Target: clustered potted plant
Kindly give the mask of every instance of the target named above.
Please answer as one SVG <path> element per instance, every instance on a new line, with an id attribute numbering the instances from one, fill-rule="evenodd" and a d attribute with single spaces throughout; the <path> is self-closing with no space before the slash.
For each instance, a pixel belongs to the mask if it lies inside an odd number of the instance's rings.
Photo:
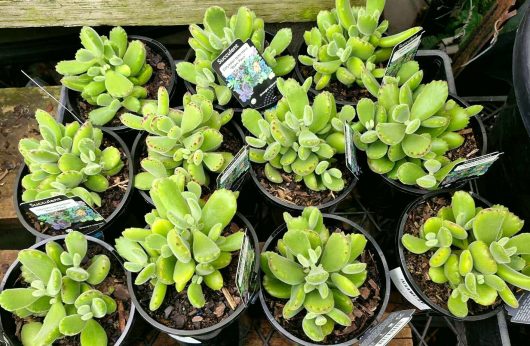
<path id="1" fill-rule="evenodd" d="M 409 282 L 416 293 L 432 308 L 450 317 L 468 320 L 474 320 L 486 318 L 498 312 L 501 302 L 514 308 L 519 305 L 513 289 L 530 290 L 530 276 L 528 276 L 530 233 L 520 233 L 525 222 L 503 206 L 490 204 L 478 196 L 464 191 L 446 191 L 442 190 L 422 197 L 410 205 L 402 217 L 399 228 L 398 243 L 400 261 Z"/>
<path id="2" fill-rule="evenodd" d="M 150 193 L 156 208 L 146 215 L 147 228 L 130 228 L 125 230 L 122 237 L 116 239 L 116 250 L 126 261 L 124 265 L 129 272 L 128 282 L 134 304 L 142 316 L 153 326 L 172 335 L 202 337 L 227 325 L 239 316 L 246 308 L 236 284 L 236 270 L 238 266 L 238 253 L 246 236 L 251 237 L 253 249 L 257 249 L 257 238 L 252 227 L 245 218 L 237 213 L 237 193 L 224 189 L 217 190 L 210 195 L 207 201 L 201 199 L 201 186 L 193 181 L 186 183 L 183 174 L 178 174 L 168 178 L 156 179 Z M 258 269 L 257 256 L 254 256 L 253 271 Z"/>
<path id="3" fill-rule="evenodd" d="M 302 65 L 297 67 L 297 75 L 301 82 L 308 77 L 313 77 L 315 87 L 309 90 L 316 96 L 320 90 L 327 90 L 333 93 L 339 104 L 355 104 L 362 97 L 370 96 L 367 92 L 375 79 L 381 79 L 385 74 L 385 68 L 382 64 L 389 60 L 393 47 L 420 31 L 422 27 L 414 27 L 402 32 L 389 36 L 384 36 L 389 24 L 387 20 L 379 22 L 385 6 L 385 1 L 377 0 L 367 0 L 364 7 L 351 7 L 349 0 L 335 0 L 335 9 L 320 11 L 317 17 L 317 26 L 304 33 L 304 44 L 300 48 L 300 52 L 307 51 L 307 55 L 299 53 L 298 60 Z"/>
<path id="4" fill-rule="evenodd" d="M 470 158 L 484 153 L 484 140 L 478 135 L 482 134 L 472 128 L 480 128 L 480 120 L 473 116 L 481 112 L 482 106 L 477 105 L 466 107 L 461 105 L 458 99 L 449 96 L 447 82 L 443 81 L 434 81 L 421 85 L 421 77 L 414 73 L 404 73 L 396 78 L 385 76 L 385 84 L 376 89 L 377 101 L 366 98 L 361 99 L 357 105 L 358 121 L 352 124 L 355 146 L 366 153 L 367 161 L 370 170 L 383 176 L 386 181 L 395 180 L 394 185 L 412 186 L 408 191 L 421 194 L 437 188 L 451 170 L 458 164 Z"/>
<path id="5" fill-rule="evenodd" d="M 279 78 L 277 84 L 282 97 L 275 108 L 265 111 L 263 115 L 253 109 L 245 109 L 242 114 L 242 124 L 252 135 L 245 138 L 250 147 L 249 158 L 254 164 L 251 172 L 253 180 L 263 194 L 282 207 L 301 210 L 306 206 L 315 206 L 326 208 L 337 203 L 349 193 L 355 184 L 356 178 L 346 169 L 344 155 L 345 149 L 344 124 L 352 121 L 355 116 L 355 109 L 348 105 L 337 111 L 333 95 L 326 91 L 316 96 L 311 105 L 307 91 L 313 79 L 309 78 L 301 85 L 293 79 L 284 80 Z"/>
<path id="6" fill-rule="evenodd" d="M 68 104 L 78 121 L 62 124 L 41 109 L 35 113 L 41 138 L 24 138 L 18 143 L 24 162 L 17 179 L 14 199 L 19 219 L 30 232 L 45 240 L 19 253 L 0 286 L 1 324 L 8 338 L 29 345 L 123 345 L 135 310 L 152 326 L 178 339 L 186 336 L 204 341 L 216 336 L 246 309 L 261 281 L 259 297 L 268 320 L 285 338 L 302 345 L 353 344 L 381 320 L 390 296 L 389 272 L 383 252 L 368 232 L 350 220 L 331 214 L 322 214 L 323 209 L 335 211 L 337 204 L 350 194 L 358 180 L 346 163 L 352 145 L 364 153 L 368 168 L 402 191 L 423 195 L 405 210 L 398 231 L 398 250 L 401 266 L 412 289 L 433 309 L 454 319 L 475 320 L 494 315 L 503 303 L 517 308 L 516 289 L 530 290 L 530 233 L 519 233 L 525 223 L 503 206 L 490 204 L 475 194 L 440 190 L 441 182 L 456 165 L 487 150 L 480 117 L 482 106 L 468 106 L 449 92 L 446 80 L 423 81 L 425 75 L 415 60 L 401 64 L 393 77 L 385 74 L 384 64 L 395 46 L 422 30 L 419 26 L 387 37 L 388 20 L 379 21 L 386 1 L 368 0 L 364 7 L 352 7 L 347 0 L 336 0 L 335 9 L 318 13 L 316 27 L 304 33 L 306 55 L 298 56 L 297 79 L 278 77 L 276 85 L 280 98 L 271 109 L 245 108 L 237 117 L 246 133 L 234 122 L 233 94 L 246 91 L 217 77 L 211 64 L 236 40 L 251 41 L 275 76 L 289 76 L 297 62 L 287 51 L 292 39 L 291 29 L 280 29 L 274 36 L 265 32 L 263 20 L 245 6 L 230 17 L 218 5 L 206 9 L 202 26 L 191 25 L 187 60 L 176 64 L 160 43 L 146 38 L 129 36 L 118 26 L 104 37 L 88 26 L 80 30 L 81 45 L 74 60 L 59 62 L 56 67 L 68 92 Z M 217 187 L 219 174 L 249 166 L 253 183 L 272 205 L 298 214 L 283 213 L 284 222 L 275 232 L 264 231 L 265 246 L 258 257 L 258 238 L 251 223 L 238 212 L 238 192 Z M 98 229 L 108 242 L 115 241 L 117 255 L 107 243 L 86 235 L 60 214 L 42 219 L 22 203 L 38 203 L 52 197 L 70 198 L 85 206 L 78 216 L 106 219 Z M 117 217 L 126 214 L 133 184 L 153 208 L 137 227 L 118 227 Z M 187 84 L 181 107 L 169 107 L 175 81 L 175 71 Z M 127 130 L 138 131 L 131 156 L 122 138 Z M 237 159 L 248 148 L 248 161 Z"/>
<path id="7" fill-rule="evenodd" d="M 60 61 L 56 67 L 57 72 L 64 76 L 60 81 L 67 89 L 67 100 L 68 106 L 74 113 L 80 121 L 90 120 L 94 125 L 109 127 L 116 131 L 124 131 L 117 115 L 125 110 L 136 112 L 140 111 L 144 98 L 156 98 L 158 87 L 162 86 L 167 88 L 171 94 L 174 90 L 175 84 L 175 65 L 173 59 L 165 47 L 157 41 L 145 37 L 137 36 L 129 37 L 123 28 L 115 27 L 110 31 L 108 36 L 100 36 L 92 27 L 83 27 L 80 32 L 80 37 L 83 48 L 79 49 L 75 56 L 75 60 Z"/>
<path id="8" fill-rule="evenodd" d="M 159 92 L 157 104 L 149 103 L 142 108 L 142 116 L 129 113 L 125 113 L 120 116 L 121 120 L 127 127 L 142 131 L 137 137 L 133 150 L 133 159 L 136 166 L 141 166 L 142 171 L 135 169 L 134 185 L 143 192 L 150 189 L 155 179 L 171 176 L 175 171 L 187 172 L 188 180 L 192 180 L 213 190 L 215 182 L 210 176 L 210 172 L 219 174 L 231 161 L 240 148 L 242 143 L 240 131 L 237 125 L 224 126 L 233 118 L 233 109 L 228 109 L 220 113 L 213 108 L 212 102 L 201 95 L 186 93 L 183 98 L 183 106 L 178 109 L 169 108 L 169 98 L 167 90 L 161 86 Z"/>
<path id="9" fill-rule="evenodd" d="M 255 13 L 246 7 L 240 7 L 237 13 L 228 18 L 223 8 L 216 6 L 212 6 L 205 11 L 202 28 L 195 24 L 190 26 L 189 30 L 192 36 L 188 41 L 191 48 L 184 62 L 177 63 L 177 74 L 183 79 L 189 92 L 202 94 L 211 100 L 217 100 L 216 104 L 222 107 L 226 105 L 230 108 L 236 108 L 240 105 L 236 102 L 229 102 L 233 99 L 232 92 L 244 93 L 245 85 L 237 88 L 232 85 L 225 85 L 214 72 L 212 68 L 212 62 L 238 38 L 243 42 L 250 40 L 257 50 L 261 54 L 276 76 L 286 76 L 295 68 L 296 60 L 290 55 L 285 53 L 292 39 L 292 33 L 290 28 L 280 29 L 274 36 L 265 32 L 263 19 L 257 17 Z"/>
<path id="10" fill-rule="evenodd" d="M 109 245 L 95 238 L 87 237 L 76 230 L 65 236 L 53 237 L 19 252 L 17 261 L 11 265 L 1 285 L 0 305 L 4 310 L 1 314 L 1 321 L 3 330 L 11 340 L 19 340 L 25 346 L 58 344 L 63 345 L 79 344 L 83 346 L 102 345 L 121 345 L 132 323 L 135 309 L 130 300 L 126 285 L 126 275 L 117 256 Z"/>
<path id="11" fill-rule="evenodd" d="M 127 147 L 119 137 L 110 131 L 94 127 L 90 121 L 81 125 L 75 122 L 64 125 L 59 123 L 46 111 L 38 110 L 35 115 L 39 126 L 40 138 L 25 138 L 19 141 L 19 150 L 24 158 L 25 164 L 20 169 L 14 196 L 14 201 L 19 219 L 26 229 L 39 238 L 44 238 L 65 233 L 64 227 L 55 228 L 20 208 L 21 202 L 29 202 L 60 195 L 80 197 L 87 205 L 93 208 L 107 221 L 99 230 L 106 231 L 126 207 L 129 201 L 132 188 L 130 181 L 132 177 L 132 162 Z"/>
<path id="12" fill-rule="evenodd" d="M 284 214 L 285 224 L 268 239 L 261 254 L 262 284 L 263 289 L 260 293 L 260 300 L 267 316 L 275 328 L 292 341 L 303 345 L 326 344 L 353 344 L 372 325 L 381 318 L 389 298 L 390 282 L 386 262 L 381 250 L 369 235 L 357 225 L 346 219 L 332 215 L 322 214 L 316 207 L 309 207 L 304 209 L 301 216 L 295 217 L 286 212 Z"/>

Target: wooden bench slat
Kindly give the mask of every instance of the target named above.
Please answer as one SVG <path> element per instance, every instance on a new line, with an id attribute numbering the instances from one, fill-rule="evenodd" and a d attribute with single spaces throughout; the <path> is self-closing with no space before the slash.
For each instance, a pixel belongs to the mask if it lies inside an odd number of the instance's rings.
<path id="1" fill-rule="evenodd" d="M 31 135 L 36 136 L 37 123 L 34 118 L 34 114 L 37 108 L 44 109 L 54 116 L 57 111 L 57 105 L 55 101 L 46 95 L 43 91 L 36 87 L 29 88 L 0 88 L 0 208 L 0 230 L 20 227 L 13 204 L 13 194 L 16 175 L 22 162 L 22 158 L 18 151 L 18 142 L 20 139 Z M 59 100 L 61 86 L 52 86 L 45 89 Z M 20 112 L 17 113 L 17 109 L 23 111 L 23 116 L 16 117 Z"/>
<path id="2" fill-rule="evenodd" d="M 0 27 L 22 27 L 102 25 L 184 25 L 201 22 L 205 9 L 210 6 L 217 5 L 225 8 L 228 13 L 232 13 L 239 7 L 244 5 L 254 10 L 267 23 L 290 21 L 294 22 L 313 21 L 320 10 L 334 8 L 334 0 L 292 0 L 288 1 L 262 0 L 233 1 L 227 0 L 206 1 L 188 0 L 159 0 L 155 1 L 135 0 L 120 1 L 114 0 L 36 0 L 32 1 L 22 0 L 0 0 L 0 10 L 3 18 L 0 22 Z M 355 4 L 362 4 L 365 0 L 351 0 Z"/>

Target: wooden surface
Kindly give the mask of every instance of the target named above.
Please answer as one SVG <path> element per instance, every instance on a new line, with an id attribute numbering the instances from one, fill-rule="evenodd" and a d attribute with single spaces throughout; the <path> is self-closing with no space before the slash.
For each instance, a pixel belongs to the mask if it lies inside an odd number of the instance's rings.
<path id="1" fill-rule="evenodd" d="M 494 5 L 484 17 L 481 24 L 475 29 L 470 40 L 462 49 L 458 51 L 454 58 L 453 69 L 455 77 L 465 68 L 466 63 L 476 56 L 484 46 L 490 42 L 496 30 L 496 24 L 498 30 L 502 25 L 510 8 L 515 4 L 515 0 L 498 0 L 496 5 Z"/>
<path id="2" fill-rule="evenodd" d="M 201 22 L 206 8 L 215 5 L 223 7 L 231 14 L 239 7 L 244 5 L 256 11 L 267 23 L 291 21 L 313 21 L 320 10 L 334 8 L 334 0 L 291 0 L 287 1 L 267 0 L 252 0 L 242 1 L 220 0 L 210 1 L 192 0 L 56 0 L 0 0 L 0 12 L 2 16 L 0 27 L 8 28 L 21 27 L 103 25 L 182 25 Z M 364 3 L 364 0 L 351 0 L 357 4 Z"/>
<path id="3" fill-rule="evenodd" d="M 43 109 L 54 115 L 57 111 L 57 104 L 43 92 L 38 88 L 32 87 L 30 88 L 4 88 L 0 89 L 0 230 L 4 230 L 13 228 L 19 225 L 13 204 L 13 194 L 15 179 L 22 160 L 17 147 L 19 139 L 28 136 L 37 135 L 36 129 L 37 127 L 34 117 L 34 113 L 37 108 Z M 59 99 L 60 91 L 61 87 L 57 86 L 46 87 L 47 91 Z"/>

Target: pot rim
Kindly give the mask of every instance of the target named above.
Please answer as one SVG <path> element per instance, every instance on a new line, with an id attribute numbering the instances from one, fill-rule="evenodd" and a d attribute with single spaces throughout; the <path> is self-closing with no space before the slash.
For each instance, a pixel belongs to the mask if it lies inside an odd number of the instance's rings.
<path id="1" fill-rule="evenodd" d="M 209 327 L 193 330 L 176 329 L 168 327 L 155 320 L 146 312 L 137 299 L 132 278 L 132 273 L 126 270 L 127 278 L 127 283 L 131 298 L 136 310 L 148 324 L 161 331 L 170 335 L 175 335 L 181 337 L 197 337 L 199 338 L 223 329 L 236 320 L 249 306 L 257 292 L 253 293 L 247 305 L 242 302 L 233 313 L 225 319 L 218 323 Z M 254 249 L 256 253 L 254 261 L 254 273 L 259 274 L 259 245 L 257 235 L 252 225 L 248 220 L 248 219 L 238 212 L 237 212 L 234 218 L 238 218 L 244 225 L 247 229 L 251 237 Z"/>
<path id="2" fill-rule="evenodd" d="M 127 188 L 122 199 L 111 215 L 105 218 L 105 224 L 98 229 L 91 232 L 88 234 L 94 234 L 100 231 L 104 232 L 113 222 L 116 218 L 124 212 L 132 197 L 133 185 L 133 165 L 131 153 L 123 140 L 114 132 L 106 128 L 101 128 L 101 129 L 105 135 L 109 136 L 118 143 L 128 159 L 128 164 L 123 168 L 127 167 L 129 174 L 129 181 L 127 185 Z M 27 230 L 37 237 L 37 239 L 47 239 L 53 237 L 37 231 L 33 226 L 29 224 L 24 215 L 20 209 L 20 204 L 23 203 L 19 197 L 22 193 L 21 181 L 24 174 L 27 170 L 27 166 L 24 162 L 18 171 L 15 181 L 15 187 L 13 195 L 13 201 L 18 220 L 23 226 Z"/>
<path id="3" fill-rule="evenodd" d="M 376 324 L 381 321 L 389 301 L 391 290 L 391 286 L 389 268 L 383 252 L 373 237 L 358 224 L 346 218 L 336 215 L 323 213 L 324 222 L 329 219 L 340 222 L 346 223 L 352 227 L 354 231 L 363 234 L 369 242 L 379 259 L 376 263 L 380 263 L 384 273 L 379 273 L 379 275 L 385 282 L 380 286 L 384 288 L 384 297 L 379 308 L 379 311 L 376 316 L 363 332 L 363 334 Z M 326 344 L 309 342 L 296 337 L 278 323 L 270 311 L 266 303 L 263 289 L 261 286 L 261 278 L 262 274 L 260 271 L 260 286 L 259 297 L 262 308 L 267 318 L 276 330 L 281 334 L 297 344 L 307 346 L 321 346 Z M 274 240 L 285 231 L 287 224 L 283 223 L 271 234 L 265 243 L 261 251 L 266 251 Z M 359 341 L 360 334 L 340 344 L 330 344 L 328 345 L 343 346 L 351 345 Z"/>
<path id="4" fill-rule="evenodd" d="M 410 211 L 414 209 L 417 205 L 434 197 L 440 195 L 448 194 L 452 196 L 457 191 L 461 190 L 457 188 L 451 189 L 443 189 L 431 192 L 418 197 L 405 208 L 400 217 L 396 234 L 396 240 L 398 263 L 400 268 L 408 283 L 419 298 L 433 310 L 449 318 L 461 321 L 477 321 L 485 319 L 495 315 L 501 311 L 503 307 L 503 303 L 490 311 L 483 314 L 475 315 L 469 315 L 463 318 L 460 318 L 453 315 L 447 310 L 432 302 L 423 292 L 410 273 L 406 268 L 406 262 L 404 252 L 404 248 L 401 242 L 405 225 Z M 493 204 L 481 196 L 471 191 L 467 191 L 473 198 L 475 200 L 488 207 L 489 207 Z"/>
<path id="5" fill-rule="evenodd" d="M 110 252 L 121 265 L 121 269 L 127 274 L 127 271 L 123 267 L 123 262 L 120 256 L 119 257 L 114 248 L 109 244 L 97 238 L 85 234 L 88 242 L 93 242 Z M 130 310 L 124 332 L 123 332 L 114 345 L 118 346 L 122 344 L 125 340 L 133 323 L 136 308 L 131 299 Z M 10 275 L 21 266 L 20 262 L 17 258 L 10 266 L 6 272 L 0 284 L 0 293 L 4 290 Z M 59 235 L 46 238 L 32 245 L 29 249 L 37 249 L 52 241 L 64 240 L 67 235 Z M 0 319 L 0 329 L 7 335 L 3 326 L 1 316 Z M 12 313 L 1 308 L 0 310 L 11 315 Z M 12 338 L 8 336 L 10 341 L 19 339 L 17 338 Z"/>
<path id="6" fill-rule="evenodd" d="M 265 189 L 259 181 L 256 173 L 253 166 L 253 163 L 251 163 L 250 174 L 254 183 L 257 187 L 261 194 L 266 197 L 267 200 L 271 201 L 274 205 L 278 206 L 283 209 L 293 211 L 301 211 L 305 208 L 310 206 L 302 206 L 291 203 L 277 197 L 272 194 L 266 189 Z M 357 177 L 350 172 L 352 179 L 349 185 L 344 188 L 337 197 L 332 200 L 322 204 L 315 206 L 313 206 L 321 210 L 326 210 L 336 205 L 349 195 L 359 180 Z M 345 165 L 343 170 L 349 170 Z"/>
<path id="7" fill-rule="evenodd" d="M 133 35 L 128 36 L 128 40 L 139 40 L 152 48 L 154 47 L 158 54 L 159 54 L 164 58 L 168 60 L 171 73 L 170 85 L 167 88 L 170 99 L 175 92 L 178 78 L 176 72 L 175 62 L 168 49 L 163 44 L 156 40 L 145 36 Z M 71 98 L 75 95 L 80 93 L 69 89 L 62 85 L 62 91 L 64 88 L 66 95 L 66 106 L 73 114 L 74 120 L 83 124 L 83 121 L 78 116 L 73 104 Z M 132 132 L 133 130 L 122 124 L 117 126 L 100 126 L 99 128 L 113 131 L 121 133 L 124 132 Z M 66 112 L 63 108 L 62 113 Z"/>

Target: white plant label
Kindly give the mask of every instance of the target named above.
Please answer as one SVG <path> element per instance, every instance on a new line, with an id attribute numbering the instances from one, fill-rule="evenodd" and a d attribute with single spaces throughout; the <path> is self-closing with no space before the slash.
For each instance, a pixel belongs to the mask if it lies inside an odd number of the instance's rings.
<path id="1" fill-rule="evenodd" d="M 413 305 L 420 310 L 428 310 L 431 308 L 423 302 L 416 294 L 408 283 L 400 267 L 390 270 L 390 276 L 394 284 L 403 297 L 404 297 Z"/>

